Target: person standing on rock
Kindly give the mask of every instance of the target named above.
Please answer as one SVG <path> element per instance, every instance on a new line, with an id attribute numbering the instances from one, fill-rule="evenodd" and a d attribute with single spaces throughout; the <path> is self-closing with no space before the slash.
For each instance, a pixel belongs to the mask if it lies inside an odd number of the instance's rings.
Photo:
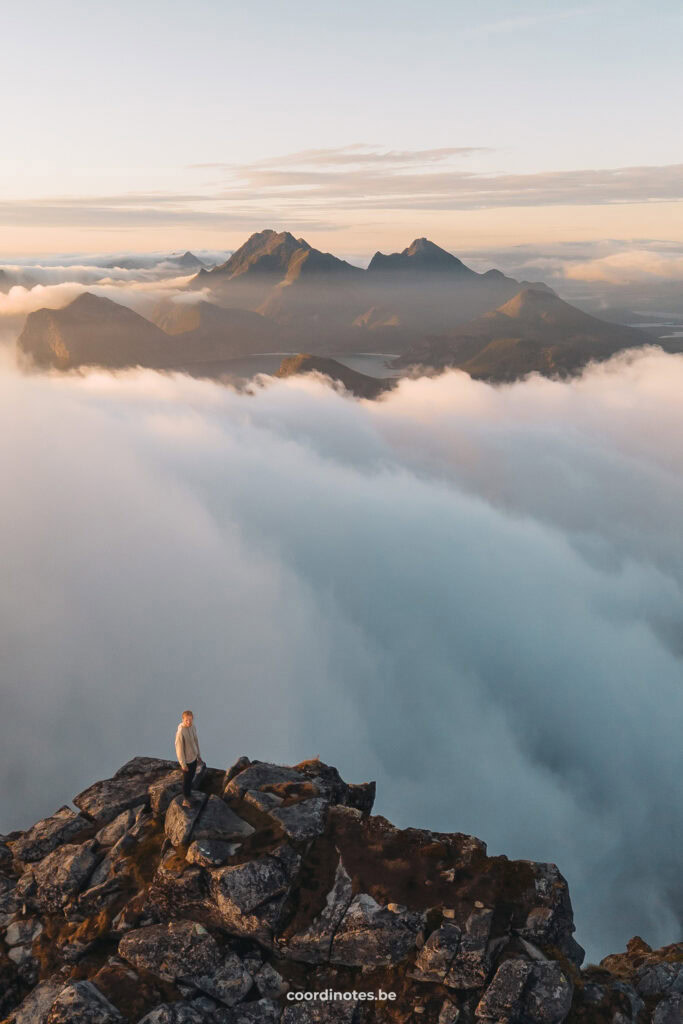
<path id="1" fill-rule="evenodd" d="M 203 763 L 201 757 L 197 733 L 193 720 L 193 711 L 185 710 L 182 714 L 182 718 L 176 732 L 175 743 L 175 748 L 178 761 L 183 772 L 183 799 L 182 803 L 184 807 L 191 807 L 190 798 L 192 782 L 198 765 Z"/>

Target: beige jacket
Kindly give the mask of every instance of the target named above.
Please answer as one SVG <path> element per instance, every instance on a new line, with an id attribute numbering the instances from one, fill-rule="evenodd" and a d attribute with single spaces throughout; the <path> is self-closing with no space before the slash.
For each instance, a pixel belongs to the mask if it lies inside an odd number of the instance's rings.
<path id="1" fill-rule="evenodd" d="M 201 756 L 197 734 L 194 724 L 186 728 L 181 721 L 177 729 L 175 740 L 175 747 L 177 758 L 180 764 L 181 768 L 187 767 L 188 762 L 192 762 Z"/>

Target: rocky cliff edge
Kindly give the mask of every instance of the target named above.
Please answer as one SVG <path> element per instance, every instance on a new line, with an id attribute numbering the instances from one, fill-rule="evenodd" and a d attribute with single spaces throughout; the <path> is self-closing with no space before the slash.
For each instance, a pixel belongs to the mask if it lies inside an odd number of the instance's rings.
<path id="1" fill-rule="evenodd" d="M 78 812 L 66 805 L 25 832 L 0 837 L 0 1017 L 12 1024 L 348 1024 L 418 1021 L 431 1024 L 561 1024 L 565 1021 L 603 1024 L 680 1024 L 683 1019 L 683 942 L 654 952 L 638 937 L 622 952 L 581 970 L 583 951 L 573 938 L 574 924 L 567 883 L 555 865 L 488 856 L 484 842 L 464 834 L 398 828 L 372 812 L 375 784 L 348 785 L 334 768 L 316 759 L 289 767 L 241 758 L 227 772 L 207 768 L 196 781 L 190 808 L 181 806 L 181 774 L 174 762 L 136 756 L 109 779 L 95 783 L 73 800 Z"/>

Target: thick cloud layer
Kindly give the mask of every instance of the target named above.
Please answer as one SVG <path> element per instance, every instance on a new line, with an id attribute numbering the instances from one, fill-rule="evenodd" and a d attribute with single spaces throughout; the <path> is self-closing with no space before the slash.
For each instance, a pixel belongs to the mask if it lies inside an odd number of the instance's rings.
<path id="1" fill-rule="evenodd" d="M 79 281 L 67 281 L 57 284 L 25 286 L 13 284 L 6 293 L 0 292 L 0 324 L 3 318 L 17 318 L 43 308 L 58 309 L 68 305 L 81 294 L 86 292 L 115 301 L 132 309 L 144 316 L 150 317 L 157 306 L 163 302 L 196 303 L 207 297 L 203 290 L 189 291 L 185 290 L 190 277 L 176 277 L 152 282 L 130 281 L 119 282 L 112 279 L 103 279 L 95 284 L 85 284 Z"/>
<path id="2" fill-rule="evenodd" d="M 0 319 L 17 318 L 42 308 L 61 308 L 86 291 L 121 303 L 148 317 L 161 302 L 194 303 L 206 297 L 204 292 L 187 290 L 187 284 L 196 271 L 184 270 L 174 261 L 179 254 L 150 253 L 120 253 L 105 255 L 60 255 L 0 264 Z M 228 253 L 198 249 L 196 254 L 207 267 L 223 261 Z"/>
<path id="3" fill-rule="evenodd" d="M 208 383 L 147 373 L 62 378 L 0 374 L 0 457 L 6 493 L 0 506 L 0 555 L 4 569 L 0 637 L 3 665 L 2 829 L 24 826 L 137 753 L 172 755 L 172 736 L 182 707 L 194 707 L 206 759 L 224 766 L 240 754 L 292 762 L 318 753 L 353 781 L 378 778 L 378 809 L 397 823 L 477 833 L 494 852 L 557 862 L 570 880 L 581 939 L 594 957 L 619 948 L 636 932 L 655 944 L 680 938 L 681 776 L 683 561 L 681 554 L 683 358 L 652 351 L 611 361 L 569 384 L 537 379 L 495 389 L 458 373 L 403 383 L 385 401 L 363 404 L 336 393 L 315 379 L 272 381 L 248 396 Z"/>

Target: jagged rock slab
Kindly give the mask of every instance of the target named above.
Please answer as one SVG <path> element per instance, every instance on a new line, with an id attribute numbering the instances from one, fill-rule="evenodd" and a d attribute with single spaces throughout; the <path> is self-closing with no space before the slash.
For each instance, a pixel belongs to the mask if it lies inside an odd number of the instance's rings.
<path id="1" fill-rule="evenodd" d="M 46 1024 L 48 1014 L 55 1000 L 64 987 L 64 981 L 51 979 L 39 983 L 26 997 L 19 1006 L 8 1018 L 9 1024 Z"/>
<path id="2" fill-rule="evenodd" d="M 95 843 L 91 841 L 80 845 L 65 845 L 51 853 L 34 867 L 32 871 L 36 889 L 35 894 L 32 898 L 36 905 L 46 911 L 53 912 L 63 907 L 84 888 L 98 861 L 98 856 L 95 850 Z"/>
<path id="3" fill-rule="evenodd" d="M 19 860 L 25 863 L 32 863 L 41 860 L 58 847 L 69 842 L 90 826 L 88 820 L 67 806 L 63 806 L 52 815 L 38 822 L 11 844 L 13 855 Z"/>
<path id="4" fill-rule="evenodd" d="M 182 798 L 178 796 L 171 801 L 166 812 L 164 830 L 166 836 L 174 847 L 188 845 L 196 822 L 207 801 L 207 796 L 202 793 L 192 793 L 190 800 L 190 807 L 183 806 Z"/>
<path id="5" fill-rule="evenodd" d="M 534 963 L 524 996 L 522 1014 L 535 1024 L 561 1024 L 569 1013 L 572 1003 L 573 985 L 556 962 L 551 961 L 546 963 Z"/>
<path id="6" fill-rule="evenodd" d="M 153 776 L 158 777 L 158 775 L 169 772 L 178 766 L 176 761 L 145 756 L 136 756 L 128 761 L 115 772 L 114 778 L 136 777 L 142 775 Z"/>
<path id="7" fill-rule="evenodd" d="M 288 991 L 289 985 L 271 964 L 265 963 L 253 975 L 255 984 L 260 995 L 265 999 L 276 999 Z"/>
<path id="8" fill-rule="evenodd" d="M 458 989 L 476 988 L 484 984 L 490 970 L 489 941 L 493 912 L 491 908 L 477 908 L 470 914 L 462 931 L 459 947 L 452 961 L 444 982 L 447 986 Z"/>
<path id="9" fill-rule="evenodd" d="M 5 942 L 9 947 L 20 945 L 30 944 L 40 935 L 43 930 L 43 924 L 36 918 L 24 918 L 10 924 L 5 933 Z"/>
<path id="10" fill-rule="evenodd" d="M 10 923 L 20 904 L 16 891 L 16 880 L 12 878 L 0 875 L 0 928 L 6 927 Z"/>
<path id="11" fill-rule="evenodd" d="M 677 993 L 660 1002 L 655 1009 L 652 1018 L 652 1024 L 680 1024 L 683 1020 L 683 995 Z"/>
<path id="12" fill-rule="evenodd" d="M 138 814 L 144 807 L 143 803 L 137 807 L 128 808 L 122 812 L 108 824 L 101 828 L 94 837 L 103 847 L 114 846 L 121 838 L 134 824 Z"/>
<path id="13" fill-rule="evenodd" d="M 119 942 L 119 954 L 135 967 L 144 969 L 164 980 L 183 983 L 218 1000 L 228 1006 L 233 1006 L 244 998 L 253 985 L 253 979 L 238 956 L 230 953 L 224 955 L 213 938 L 203 926 L 193 921 L 176 921 L 163 925 L 154 925 L 129 932 Z"/>
<path id="14" fill-rule="evenodd" d="M 449 999 L 445 999 L 440 1010 L 437 1024 L 458 1024 L 460 1013 L 458 1006 Z"/>
<path id="15" fill-rule="evenodd" d="M 336 871 L 333 886 L 326 898 L 325 908 L 306 930 L 292 936 L 283 948 L 284 955 L 291 959 L 312 964 L 324 963 L 329 960 L 333 938 L 353 898 L 351 880 L 340 858 Z"/>
<path id="16" fill-rule="evenodd" d="M 316 797 L 325 797 L 328 804 L 338 804 L 356 808 L 367 814 L 372 809 L 376 786 L 374 782 L 357 785 L 345 783 L 336 769 L 316 759 L 291 767 L 256 761 L 252 762 L 242 757 L 226 774 L 224 781 L 224 796 L 242 799 L 249 793 L 251 802 L 255 800 L 254 794 L 258 792 L 271 794 L 285 798 L 306 799 Z"/>
<path id="17" fill-rule="evenodd" d="M 409 976 L 421 981 L 444 983 L 454 959 L 460 947 L 462 935 L 461 929 L 455 924 L 444 923 L 441 927 L 432 932 L 422 948 L 416 960 L 414 970 L 409 972 Z"/>
<path id="18" fill-rule="evenodd" d="M 242 840 L 253 834 L 255 829 L 240 817 L 221 799 L 211 794 L 200 813 L 192 833 L 194 839 Z"/>
<path id="19" fill-rule="evenodd" d="M 268 763 L 255 761 L 232 778 L 227 779 L 227 772 L 223 790 L 224 795 L 239 799 L 243 798 L 248 791 L 261 791 L 266 787 L 279 786 L 290 783 L 298 785 L 307 782 L 301 773 L 292 768 Z"/>
<path id="20" fill-rule="evenodd" d="M 324 797 L 303 800 L 289 806 L 274 808 L 269 813 L 270 817 L 282 827 L 288 837 L 296 841 L 301 841 L 314 838 L 324 832 L 325 828 L 327 811 L 329 804 Z"/>
<path id="21" fill-rule="evenodd" d="M 501 964 L 479 1003 L 475 1012 L 477 1017 L 485 1021 L 507 1021 L 517 1019 L 521 1010 L 523 993 L 533 970 L 533 963 L 520 959 L 510 959 Z"/>
<path id="22" fill-rule="evenodd" d="M 396 913 L 380 905 L 368 894 L 363 893 L 354 897 L 343 917 L 333 939 L 329 962 L 350 966 L 378 966 L 399 963 L 416 947 L 417 937 L 423 922 L 422 915 L 407 911 Z"/>
<path id="23" fill-rule="evenodd" d="M 683 993 L 683 962 L 677 963 L 668 963 L 646 964 L 637 971 L 635 989 L 641 997 L 661 997 L 665 995 Z"/>
<path id="24" fill-rule="evenodd" d="M 150 785 L 162 774 L 167 774 L 173 767 L 173 762 L 150 758 L 139 757 L 133 759 L 117 771 L 113 778 L 96 782 L 74 798 L 73 802 L 86 816 L 94 821 L 101 827 L 107 824 L 127 809 L 148 803 Z"/>
<path id="25" fill-rule="evenodd" d="M 547 863 L 526 862 L 534 869 L 534 889 L 533 900 L 535 904 L 528 912 L 524 924 L 518 931 L 520 935 L 538 945 L 554 945 L 579 967 L 585 958 L 585 951 L 573 938 L 574 927 L 572 907 L 567 883 L 555 864 Z"/>
<path id="26" fill-rule="evenodd" d="M 223 927 L 233 934 L 250 937 L 266 945 L 271 945 L 274 930 L 278 924 L 283 906 L 301 862 L 300 856 L 285 844 L 273 852 L 239 865 L 222 867 L 213 871 L 211 879 L 211 893 Z"/>
<path id="27" fill-rule="evenodd" d="M 46 1019 L 46 1024 L 121 1024 L 125 1021 L 120 1012 L 105 997 L 91 981 L 77 981 L 64 987 L 52 1005 Z"/>
<path id="28" fill-rule="evenodd" d="M 279 806 L 283 803 L 283 798 L 275 794 L 266 792 L 262 792 L 255 790 L 248 790 L 244 796 L 244 800 L 261 812 L 266 813 Z"/>
<path id="29" fill-rule="evenodd" d="M 531 1024 L 562 1024 L 568 1015 L 572 1004 L 573 986 L 556 962 L 530 962 L 519 958 L 503 961 L 474 1012 L 481 1021 L 527 1021 Z"/>

